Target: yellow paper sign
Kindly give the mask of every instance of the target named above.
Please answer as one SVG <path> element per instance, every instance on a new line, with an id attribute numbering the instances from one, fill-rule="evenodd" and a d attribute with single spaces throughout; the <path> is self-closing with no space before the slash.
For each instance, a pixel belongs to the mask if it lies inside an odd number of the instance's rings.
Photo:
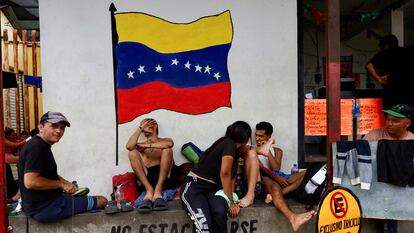
<path id="1" fill-rule="evenodd" d="M 327 192 L 324 196 L 320 204 L 318 213 L 317 218 L 316 232 L 321 233 L 360 233 L 362 212 L 358 198 L 348 189 L 340 187 L 335 187 Z"/>

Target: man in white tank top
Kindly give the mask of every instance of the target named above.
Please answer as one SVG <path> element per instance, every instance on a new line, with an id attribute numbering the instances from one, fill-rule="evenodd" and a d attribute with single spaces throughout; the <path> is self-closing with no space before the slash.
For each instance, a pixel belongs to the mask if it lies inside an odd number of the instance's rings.
<path id="1" fill-rule="evenodd" d="M 292 212 L 288 206 L 283 196 L 290 193 L 298 188 L 302 181 L 305 173 L 305 171 L 289 175 L 285 174 L 280 171 L 283 152 L 280 148 L 272 146 L 276 141 L 272 138 L 273 128 L 271 124 L 267 122 L 261 122 L 256 125 L 255 138 L 257 147 L 255 148 L 260 162 L 260 169 L 265 187 L 268 194 L 265 201 L 268 203 L 273 202 L 274 206 L 290 221 L 293 230 L 296 231 L 304 224 L 310 220 L 316 213 L 314 210 L 299 214 Z"/>

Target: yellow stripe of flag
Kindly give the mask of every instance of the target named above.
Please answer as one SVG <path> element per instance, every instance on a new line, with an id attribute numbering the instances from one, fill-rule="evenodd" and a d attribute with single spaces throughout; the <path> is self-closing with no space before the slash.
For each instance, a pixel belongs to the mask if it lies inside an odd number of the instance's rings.
<path id="1" fill-rule="evenodd" d="M 201 18 L 191 23 L 185 24 L 172 23 L 159 18 L 142 13 L 121 13 L 115 15 L 117 31 L 119 38 L 118 43 L 123 42 L 136 42 L 141 43 L 161 53 L 174 53 L 195 50 L 217 45 L 231 43 L 233 35 L 233 29 L 229 10 L 218 15 Z"/>

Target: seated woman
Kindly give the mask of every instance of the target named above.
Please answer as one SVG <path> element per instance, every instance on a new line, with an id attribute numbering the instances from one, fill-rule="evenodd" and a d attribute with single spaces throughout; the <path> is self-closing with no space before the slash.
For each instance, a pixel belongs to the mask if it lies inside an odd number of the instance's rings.
<path id="1" fill-rule="evenodd" d="M 238 121 L 228 127 L 225 136 L 219 139 L 209 148 L 203 153 L 198 164 L 192 170 L 186 178 L 181 188 L 181 198 L 183 207 L 193 221 L 197 232 L 227 232 L 227 213 L 232 217 L 237 216 L 240 209 L 234 198 L 232 193 L 237 167 L 237 161 L 240 154 L 238 150 L 246 145 L 251 135 L 251 128 L 246 122 Z M 223 189 L 224 195 L 215 195 L 221 189 Z"/>
<path id="2" fill-rule="evenodd" d="M 6 165 L 5 170 L 6 168 L 7 191 L 7 196 L 8 202 L 17 202 L 20 197 L 20 193 L 18 187 L 18 182 L 14 178 L 10 164 L 17 164 L 19 159 L 18 155 L 19 150 L 24 146 L 25 140 L 17 141 L 17 136 L 13 128 L 6 127 L 4 131 L 5 133 L 5 157 Z"/>

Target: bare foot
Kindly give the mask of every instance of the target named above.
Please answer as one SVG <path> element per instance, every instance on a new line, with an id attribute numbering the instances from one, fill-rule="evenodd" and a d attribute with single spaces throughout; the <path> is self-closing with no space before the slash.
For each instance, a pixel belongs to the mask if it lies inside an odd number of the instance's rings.
<path id="1" fill-rule="evenodd" d="M 301 226 L 302 226 L 310 220 L 315 214 L 316 216 L 316 212 L 312 210 L 312 211 L 307 212 L 300 214 L 294 214 L 290 220 L 292 227 L 295 232 L 299 230 Z"/>
<path id="2" fill-rule="evenodd" d="M 271 195 L 272 194 L 267 194 L 265 199 L 265 203 L 267 204 L 271 203 L 273 199 Z"/>
<path id="3" fill-rule="evenodd" d="M 250 197 L 246 195 L 247 196 L 245 196 L 241 199 L 239 200 L 238 205 L 243 208 L 247 207 L 253 204 L 254 199 L 254 195 L 253 197 Z"/>
<path id="4" fill-rule="evenodd" d="M 155 199 L 160 198 L 162 198 L 162 189 L 161 189 L 157 187 L 159 186 L 155 187 L 153 197 L 153 201 L 155 201 Z"/>
<path id="5" fill-rule="evenodd" d="M 153 196 L 153 201 L 158 198 L 162 198 L 162 194 L 157 192 L 155 192 Z"/>
<path id="6" fill-rule="evenodd" d="M 152 201 L 153 199 L 154 194 L 151 192 L 149 192 L 147 191 L 145 196 L 144 196 L 143 200 L 146 200 L 147 199 Z"/>
<path id="7" fill-rule="evenodd" d="M 266 155 L 268 154 L 270 149 L 275 142 L 276 141 L 272 138 L 269 139 L 269 140 L 259 147 L 257 153 L 259 154 Z"/>

